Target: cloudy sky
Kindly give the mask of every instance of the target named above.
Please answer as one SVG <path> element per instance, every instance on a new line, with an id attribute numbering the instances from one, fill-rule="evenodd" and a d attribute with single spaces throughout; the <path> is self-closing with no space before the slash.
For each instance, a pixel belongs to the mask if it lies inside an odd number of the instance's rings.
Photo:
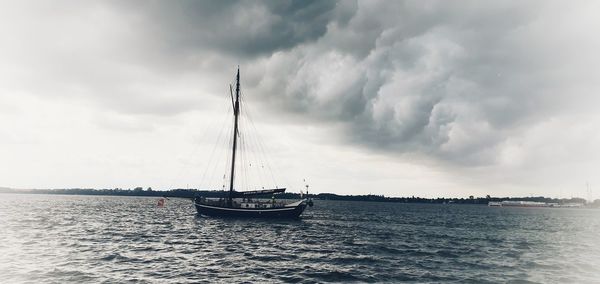
<path id="1" fill-rule="evenodd" d="M 600 114 L 598 110 L 600 87 L 600 1 L 340 1 L 1 1 L 0 6 L 0 186 L 19 188 L 129 188 L 139 186 L 166 189 L 176 187 L 215 187 L 208 181 L 213 153 L 220 153 L 227 145 L 216 147 L 223 125 L 230 125 L 229 86 L 239 65 L 241 69 L 243 94 L 252 110 L 253 121 L 265 147 L 277 184 L 297 193 L 306 177 L 313 191 L 347 194 L 382 194 L 394 196 L 540 195 L 560 197 L 587 196 L 586 181 L 591 185 L 594 198 L 600 198 Z"/>

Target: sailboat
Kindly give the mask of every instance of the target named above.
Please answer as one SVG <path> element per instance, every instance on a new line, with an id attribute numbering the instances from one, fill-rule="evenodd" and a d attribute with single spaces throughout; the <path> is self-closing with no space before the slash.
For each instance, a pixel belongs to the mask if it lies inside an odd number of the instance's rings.
<path id="1" fill-rule="evenodd" d="M 274 194 L 285 192 L 286 188 L 265 189 L 245 191 L 236 191 L 234 187 L 234 183 L 236 175 L 236 153 L 238 145 L 238 138 L 240 131 L 238 122 L 241 108 L 240 91 L 240 71 L 238 66 L 236 77 L 235 96 L 230 85 L 230 89 L 234 117 L 233 124 L 231 165 L 229 179 L 229 189 L 227 198 L 213 199 L 198 196 L 194 198 L 194 204 L 198 214 L 207 216 L 224 217 L 274 218 L 298 218 L 303 212 L 308 205 L 312 205 L 312 200 L 306 198 L 293 202 L 287 202 L 275 201 Z M 271 200 L 260 199 L 256 198 L 264 195 L 273 195 Z"/>

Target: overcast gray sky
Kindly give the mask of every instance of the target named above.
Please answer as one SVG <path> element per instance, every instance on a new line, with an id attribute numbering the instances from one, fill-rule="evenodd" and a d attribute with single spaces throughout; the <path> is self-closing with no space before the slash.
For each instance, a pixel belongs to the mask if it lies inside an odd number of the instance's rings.
<path id="1" fill-rule="evenodd" d="M 313 191 L 352 194 L 376 193 L 394 196 L 541 195 L 561 197 L 587 196 L 586 181 L 595 189 L 600 182 L 600 116 L 598 109 L 600 85 L 600 1 L 587 1 L 105 1 L 1 1 L 0 12 L 0 186 L 19 188 L 122 187 L 151 186 L 156 189 L 213 186 L 202 179 L 220 129 L 230 107 L 228 87 L 239 64 L 242 71 L 242 86 L 275 172 L 278 185 L 297 193 L 306 177 Z"/>

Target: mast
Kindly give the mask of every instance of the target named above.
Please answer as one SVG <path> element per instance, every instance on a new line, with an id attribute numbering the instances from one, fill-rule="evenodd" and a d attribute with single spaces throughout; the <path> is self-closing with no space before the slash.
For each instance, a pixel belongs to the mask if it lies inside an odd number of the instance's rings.
<path id="1" fill-rule="evenodd" d="M 231 166 L 230 183 L 228 202 L 228 206 L 232 206 L 232 202 L 234 182 L 235 164 L 236 154 L 238 127 L 238 119 L 240 107 L 239 103 L 240 87 L 240 76 L 239 65 L 238 67 L 236 78 L 236 90 L 234 108 L 234 126 L 233 135 L 232 158 Z"/>

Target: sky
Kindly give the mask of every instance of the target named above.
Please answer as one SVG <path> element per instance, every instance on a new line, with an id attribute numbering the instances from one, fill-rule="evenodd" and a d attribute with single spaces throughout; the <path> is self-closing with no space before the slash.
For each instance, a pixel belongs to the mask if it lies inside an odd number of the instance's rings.
<path id="1" fill-rule="evenodd" d="M 221 134 L 232 123 L 229 87 L 240 66 L 242 91 L 254 124 L 241 124 L 243 133 L 258 132 L 274 185 L 297 193 L 308 182 L 311 191 L 344 194 L 384 194 L 388 196 L 455 197 L 474 196 L 538 196 L 599 198 L 600 132 L 600 36 L 599 1 L 591 1 L 262 1 L 4 1 L 0 2 L 0 188 L 117 188 L 151 187 L 156 190 L 175 188 L 221 188 L 228 144 Z"/>

